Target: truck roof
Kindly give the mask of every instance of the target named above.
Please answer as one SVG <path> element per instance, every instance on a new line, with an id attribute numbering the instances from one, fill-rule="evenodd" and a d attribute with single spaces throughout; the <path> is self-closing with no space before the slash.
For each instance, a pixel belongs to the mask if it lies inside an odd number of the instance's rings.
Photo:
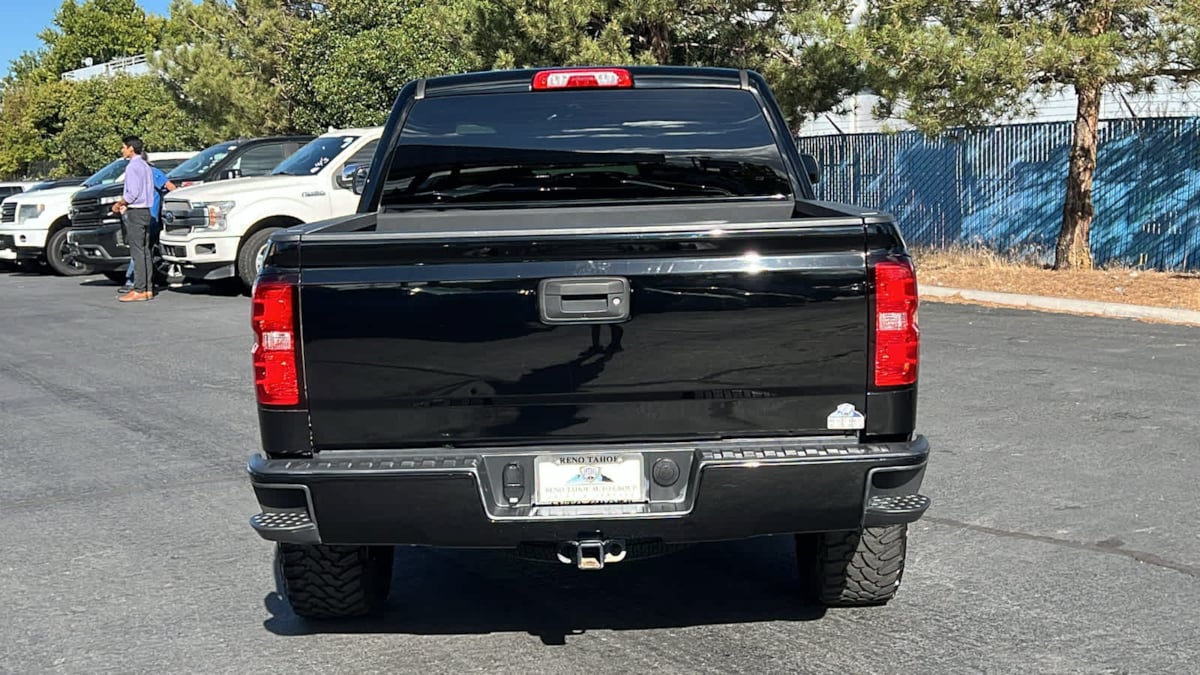
<path id="1" fill-rule="evenodd" d="M 187 159 L 196 154 L 199 151 L 149 151 L 148 149 L 147 153 L 150 157 L 152 162 L 159 159 Z"/>
<path id="2" fill-rule="evenodd" d="M 688 67 L 684 66 L 614 66 L 610 67 L 595 67 L 596 71 L 617 68 L 628 71 L 632 75 L 635 87 L 679 87 L 684 86 L 749 88 L 751 79 L 761 78 L 757 73 L 728 68 Z M 568 70 L 563 67 L 544 67 L 468 73 L 429 78 L 418 83 L 418 96 L 439 96 L 529 91 L 532 79 L 537 72 L 551 70 Z"/>
<path id="3" fill-rule="evenodd" d="M 382 126 L 374 127 L 349 128 L 339 129 L 332 129 L 322 134 L 321 137 L 345 135 L 356 135 L 360 136 L 375 135 L 381 135 L 383 130 Z"/>
<path id="4" fill-rule="evenodd" d="M 213 144 L 214 145 L 222 145 L 235 143 L 240 144 L 269 142 L 275 141 L 299 140 L 306 139 L 311 140 L 317 136 L 314 134 L 282 134 L 278 135 L 241 137 Z"/>

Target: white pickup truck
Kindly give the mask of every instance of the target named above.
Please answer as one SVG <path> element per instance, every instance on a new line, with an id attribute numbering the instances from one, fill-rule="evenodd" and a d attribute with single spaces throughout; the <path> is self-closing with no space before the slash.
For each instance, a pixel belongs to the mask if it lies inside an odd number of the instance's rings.
<path id="1" fill-rule="evenodd" d="M 6 181 L 0 183 L 0 201 L 15 194 L 27 191 L 38 184 L 36 181 Z"/>
<path id="2" fill-rule="evenodd" d="M 93 273 L 93 269 L 74 260 L 66 247 L 70 221 L 69 216 L 72 196 L 80 190 L 98 185 L 123 181 L 127 160 L 122 158 L 114 161 L 92 175 L 81 184 L 19 193 L 4 200 L 0 207 L 0 260 L 31 262 L 44 260 L 57 275 L 74 276 Z M 197 153 L 190 151 L 177 152 L 157 152 L 150 154 L 151 164 L 167 172 Z"/>
<path id="3" fill-rule="evenodd" d="M 301 224 L 351 214 L 356 210 L 359 198 L 352 190 L 353 176 L 342 176 L 345 169 L 353 165 L 369 166 L 381 136 L 382 127 L 330 131 L 315 139 L 279 164 L 270 176 L 236 179 L 178 189 L 164 200 L 162 233 L 160 241 L 164 261 L 176 266 L 184 277 L 192 280 L 211 281 L 237 278 L 247 290 L 253 286 L 269 238 L 275 231 Z"/>

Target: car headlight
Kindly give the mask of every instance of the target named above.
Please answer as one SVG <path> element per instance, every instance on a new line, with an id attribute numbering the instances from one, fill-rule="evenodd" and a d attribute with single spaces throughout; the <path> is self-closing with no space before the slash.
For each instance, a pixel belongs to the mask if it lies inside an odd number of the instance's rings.
<path id="1" fill-rule="evenodd" d="M 113 196 L 105 197 L 100 198 L 99 203 L 101 205 L 108 205 L 117 203 L 122 198 L 118 194 Z"/>
<path id="2" fill-rule="evenodd" d="M 42 214 L 45 208 L 45 204 L 23 204 L 19 206 L 17 219 L 17 223 L 20 224 L 38 217 Z"/>
<path id="3" fill-rule="evenodd" d="M 200 209 L 204 214 L 205 223 L 204 227 L 209 230 L 218 231 L 226 229 L 227 223 L 226 218 L 235 205 L 235 201 L 220 201 L 218 202 L 192 202 L 190 205 L 193 210 Z"/>

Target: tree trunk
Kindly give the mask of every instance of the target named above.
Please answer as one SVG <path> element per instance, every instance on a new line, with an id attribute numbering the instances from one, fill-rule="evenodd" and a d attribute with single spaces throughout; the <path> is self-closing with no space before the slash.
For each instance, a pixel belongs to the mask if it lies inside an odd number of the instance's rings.
<path id="1" fill-rule="evenodd" d="M 650 50 L 658 64 L 671 64 L 671 59 L 672 44 L 671 37 L 671 27 L 664 21 L 659 20 L 652 23 L 650 27 Z"/>
<path id="2" fill-rule="evenodd" d="M 1098 140 L 1098 121 L 1101 103 L 1102 87 L 1100 83 L 1081 83 L 1076 84 L 1077 110 L 1069 159 L 1069 167 L 1061 228 L 1057 242 L 1054 269 L 1093 269 L 1093 261 L 1090 248 L 1090 230 L 1094 215 L 1092 194 L 1096 164 Z"/>

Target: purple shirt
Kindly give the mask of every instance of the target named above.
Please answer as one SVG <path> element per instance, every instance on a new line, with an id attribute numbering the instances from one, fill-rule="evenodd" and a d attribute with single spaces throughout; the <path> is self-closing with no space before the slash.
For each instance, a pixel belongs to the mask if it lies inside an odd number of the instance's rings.
<path id="1" fill-rule="evenodd" d="M 154 195 L 154 183 L 152 169 L 139 154 L 130 159 L 125 172 L 123 198 L 129 208 L 142 208 L 151 209 Z"/>

